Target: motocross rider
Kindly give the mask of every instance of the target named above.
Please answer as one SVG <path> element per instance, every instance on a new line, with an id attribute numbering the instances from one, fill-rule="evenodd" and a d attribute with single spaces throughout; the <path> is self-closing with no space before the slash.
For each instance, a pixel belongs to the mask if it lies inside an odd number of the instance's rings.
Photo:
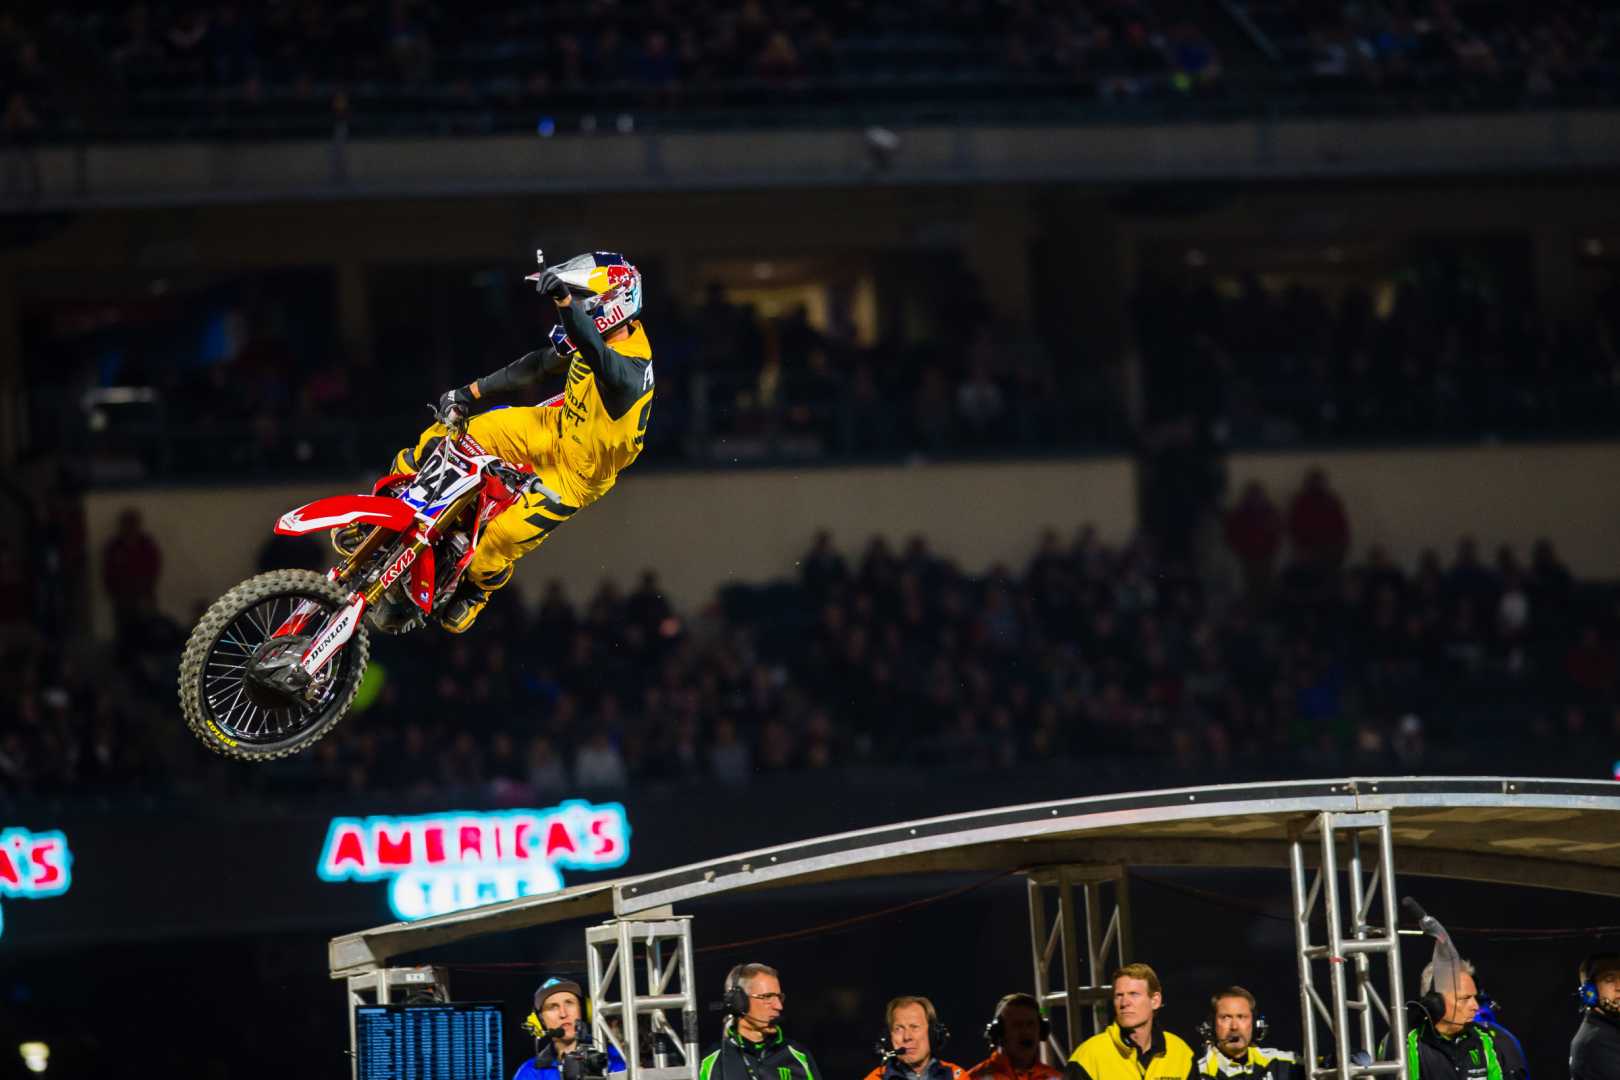
<path id="1" fill-rule="evenodd" d="M 556 404 L 495 408 L 471 417 L 466 432 L 487 452 L 514 463 L 530 463 L 538 479 L 537 488 L 487 524 L 465 575 L 438 617 L 443 628 L 458 634 L 468 629 L 488 602 L 490 594 L 510 581 L 516 561 L 542 543 L 552 530 L 607 493 L 643 447 L 654 390 L 651 348 L 641 322 L 643 278 L 622 254 L 592 251 L 528 276 L 556 307 L 560 323 L 551 331 L 552 345 L 529 353 L 498 371 L 440 395 L 436 422 L 424 431 L 416 445 L 399 451 L 392 466 L 396 473 L 413 473 L 447 431 L 444 420 L 457 412 L 464 417 L 485 396 L 533 384 L 543 376 L 566 373 L 565 390 Z"/>

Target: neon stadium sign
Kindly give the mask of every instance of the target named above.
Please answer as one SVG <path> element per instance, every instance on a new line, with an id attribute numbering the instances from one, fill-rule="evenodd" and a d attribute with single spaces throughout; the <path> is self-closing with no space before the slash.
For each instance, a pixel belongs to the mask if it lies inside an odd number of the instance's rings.
<path id="1" fill-rule="evenodd" d="M 568 800 L 552 808 L 403 816 L 340 817 L 332 819 L 316 872 L 326 882 L 389 882 L 389 902 L 395 916 L 405 921 L 561 889 L 563 869 L 607 870 L 623 865 L 629 854 L 630 827 L 622 804 Z"/>
<path id="2" fill-rule="evenodd" d="M 0 832 L 0 897 L 38 899 L 56 896 L 66 892 L 70 886 L 72 856 L 64 834 L 59 831 L 33 833 L 23 828 L 8 828 Z M 0 934 L 4 928 L 3 911 L 0 911 Z"/>

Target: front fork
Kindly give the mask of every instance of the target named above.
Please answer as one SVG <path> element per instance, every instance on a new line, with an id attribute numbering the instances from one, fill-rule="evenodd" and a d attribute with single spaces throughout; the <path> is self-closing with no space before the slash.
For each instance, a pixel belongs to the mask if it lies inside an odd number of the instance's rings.
<path id="1" fill-rule="evenodd" d="M 352 637 L 365 611 L 405 574 L 425 550 L 439 539 L 439 523 L 455 521 L 466 503 L 459 501 L 441 513 L 436 521 L 419 518 L 416 534 L 389 566 L 363 591 L 352 591 L 345 606 L 329 618 L 302 655 L 298 664 L 306 687 Z M 343 582 L 381 546 L 389 534 L 375 528 L 350 557 L 328 572 L 328 580 Z M 314 601 L 303 600 L 272 636 L 278 637 L 301 632 L 322 609 Z"/>

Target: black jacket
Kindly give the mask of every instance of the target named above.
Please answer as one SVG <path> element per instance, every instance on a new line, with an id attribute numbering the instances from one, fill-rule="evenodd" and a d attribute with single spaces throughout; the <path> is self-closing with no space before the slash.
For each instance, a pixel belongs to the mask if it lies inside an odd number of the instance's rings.
<path id="1" fill-rule="evenodd" d="M 1620 1020 L 1596 1009 L 1589 1009 L 1577 1030 L 1570 1047 L 1569 1069 L 1571 1080 L 1620 1080 Z"/>
<path id="2" fill-rule="evenodd" d="M 1417 1032 L 1417 1045 L 1419 1061 L 1418 1075 L 1408 1080 L 1487 1080 L 1488 1071 L 1480 1029 L 1469 1023 L 1452 1039 L 1439 1034 L 1428 1021 Z M 1526 1063 L 1514 1041 L 1497 1032 L 1492 1032 L 1492 1048 L 1497 1058 L 1503 1080 L 1524 1080 L 1528 1072 Z"/>
<path id="3" fill-rule="evenodd" d="M 757 1044 L 741 1038 L 729 1025 L 719 1044 L 701 1059 L 698 1080 L 825 1080 L 809 1051 L 789 1039 L 779 1028 L 776 1036 Z"/>

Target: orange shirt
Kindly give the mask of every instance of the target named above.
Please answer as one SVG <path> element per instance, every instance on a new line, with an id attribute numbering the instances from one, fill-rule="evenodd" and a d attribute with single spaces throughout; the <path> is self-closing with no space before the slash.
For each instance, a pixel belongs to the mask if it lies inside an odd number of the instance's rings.
<path id="1" fill-rule="evenodd" d="M 1037 1059 L 1028 1069 L 1016 1071 L 1002 1050 L 997 1050 L 989 1058 L 970 1069 L 969 1080 L 1062 1080 L 1066 1073 L 1063 1069 L 1047 1064 Z"/>
<path id="2" fill-rule="evenodd" d="M 967 1072 L 958 1065 L 937 1058 L 929 1063 L 928 1074 L 930 1080 L 967 1080 Z M 910 1076 L 909 1072 L 897 1057 L 887 1065 L 881 1065 L 873 1069 L 863 1080 L 884 1080 L 886 1071 L 892 1068 L 895 1072 L 889 1073 L 892 1080 L 895 1075 Z"/>

